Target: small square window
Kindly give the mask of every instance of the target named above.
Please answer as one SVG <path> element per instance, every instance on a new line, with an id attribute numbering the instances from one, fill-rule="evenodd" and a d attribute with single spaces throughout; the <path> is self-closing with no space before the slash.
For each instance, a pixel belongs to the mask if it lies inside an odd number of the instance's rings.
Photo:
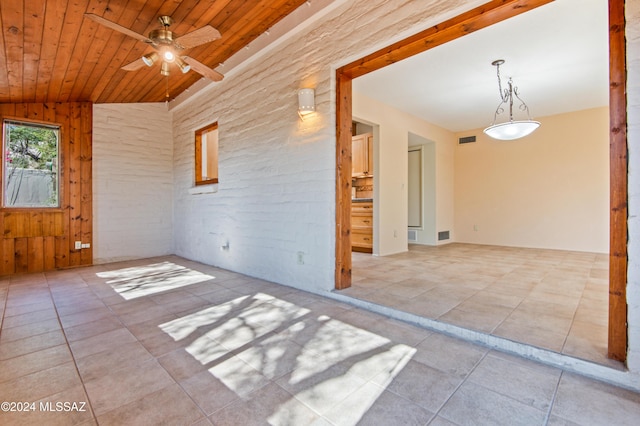
<path id="1" fill-rule="evenodd" d="M 4 153 L 2 163 L 3 192 L 2 207 L 31 208 L 59 208 L 59 172 L 58 165 L 60 130 L 59 126 L 29 122 L 6 120 L 3 123 L 3 143 Z"/>
<path id="2" fill-rule="evenodd" d="M 202 185 L 218 183 L 218 124 L 217 122 L 195 131 L 195 185 Z"/>

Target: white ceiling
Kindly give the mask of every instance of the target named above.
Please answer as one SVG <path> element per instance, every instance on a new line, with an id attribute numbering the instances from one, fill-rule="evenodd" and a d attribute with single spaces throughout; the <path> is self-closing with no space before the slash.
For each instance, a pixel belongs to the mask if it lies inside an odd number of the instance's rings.
<path id="1" fill-rule="evenodd" d="M 551 3 L 453 41 L 354 80 L 353 90 L 455 132 L 487 127 L 493 121 L 494 113 L 500 101 L 496 68 L 490 64 L 495 58 L 507 61 L 500 68 L 504 86 L 510 76 L 519 90 L 520 96 L 528 105 L 533 118 L 608 105 L 608 11 L 607 0 L 557 0 Z M 516 114 L 514 104 L 514 119 L 524 118 Z"/>

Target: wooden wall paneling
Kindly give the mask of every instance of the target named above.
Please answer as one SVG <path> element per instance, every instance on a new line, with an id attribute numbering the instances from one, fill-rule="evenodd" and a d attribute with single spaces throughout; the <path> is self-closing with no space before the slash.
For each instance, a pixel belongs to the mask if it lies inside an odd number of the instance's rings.
<path id="1" fill-rule="evenodd" d="M 29 272 L 28 263 L 28 240 L 25 236 L 20 238 L 15 238 L 14 241 L 15 265 L 15 272 L 20 273 Z"/>
<path id="2" fill-rule="evenodd" d="M 27 236 L 30 237 L 41 237 L 44 235 L 43 218 L 44 215 L 42 211 L 33 211 L 28 213 L 29 223 L 29 228 Z"/>
<path id="3" fill-rule="evenodd" d="M 43 239 L 43 271 L 48 271 L 56 269 L 56 236 L 44 236 Z"/>
<path id="4" fill-rule="evenodd" d="M 74 242 L 82 240 L 81 205 L 81 179 L 80 174 L 82 129 L 80 124 L 81 116 L 81 110 L 77 104 L 70 104 L 70 117 L 71 121 L 70 126 L 69 152 L 67 157 L 70 161 L 70 165 L 67 169 L 68 173 L 69 205 L 69 248 L 70 252 L 69 257 L 69 266 L 79 266 L 81 263 L 81 250 L 74 249 Z"/>
<path id="5" fill-rule="evenodd" d="M 69 240 L 68 236 L 70 231 L 69 222 L 69 168 L 72 167 L 72 162 L 69 156 L 69 144 L 71 132 L 71 119 L 69 109 L 69 104 L 49 104 L 53 117 L 53 121 L 57 122 L 62 126 L 60 144 L 60 157 L 59 164 L 61 187 L 61 193 L 59 194 L 60 204 L 63 214 L 62 220 L 64 229 L 64 234 L 55 237 L 55 268 L 58 269 L 69 267 Z"/>
<path id="6" fill-rule="evenodd" d="M 610 91 L 610 239 L 609 274 L 609 316 L 608 357 L 625 362 L 627 349 L 627 306 L 626 297 L 627 275 L 627 230 L 628 208 L 627 204 L 628 194 L 628 161 L 626 105 L 626 61 L 624 0 L 609 0 Z"/>
<path id="7" fill-rule="evenodd" d="M 55 237 L 55 269 L 61 269 L 68 268 L 70 264 L 69 259 L 70 250 L 69 249 L 69 238 L 66 234 L 64 235 Z"/>
<path id="8" fill-rule="evenodd" d="M 20 272 L 32 272 L 64 268 L 71 266 L 88 265 L 92 264 L 92 249 L 76 250 L 72 248 L 75 240 L 92 243 L 92 181 L 91 174 L 92 154 L 92 103 L 48 103 L 46 104 L 22 104 L 0 105 L 0 113 L 4 116 L 56 123 L 61 126 L 59 167 L 61 188 L 59 209 L 2 209 L 0 216 L 0 229 L 3 233 L 0 243 L 0 274 L 5 275 Z"/>
<path id="9" fill-rule="evenodd" d="M 1 243 L 3 248 L 2 267 L 2 274 L 4 275 L 15 274 L 15 239 L 9 238 L 7 239 L 2 239 Z"/>
<path id="10" fill-rule="evenodd" d="M 81 265 L 92 265 L 93 254 L 92 233 L 92 212 L 93 208 L 92 203 L 92 111 L 92 105 L 84 102 L 81 106 L 81 131 L 82 139 L 80 145 L 80 180 L 82 193 L 81 198 L 81 239 L 83 243 L 89 243 L 91 247 L 82 249 L 81 256 Z"/>
<path id="11" fill-rule="evenodd" d="M 37 237 L 27 238 L 27 264 L 28 272 L 39 272 L 44 271 L 44 238 L 41 236 Z"/>
<path id="12" fill-rule="evenodd" d="M 26 109 L 26 113 L 25 118 L 29 118 L 30 120 L 43 121 L 44 119 L 44 104 L 40 103 L 41 104 L 29 104 L 25 105 Z"/>

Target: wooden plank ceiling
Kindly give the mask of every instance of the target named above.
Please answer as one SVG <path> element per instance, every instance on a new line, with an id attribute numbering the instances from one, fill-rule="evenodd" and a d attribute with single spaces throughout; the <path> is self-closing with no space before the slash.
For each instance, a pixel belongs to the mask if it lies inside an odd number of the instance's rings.
<path id="1" fill-rule="evenodd" d="M 183 74 L 174 66 L 168 79 L 161 75 L 159 64 L 134 71 L 124 71 L 119 68 L 154 50 L 150 46 L 99 24 L 85 17 L 84 13 L 93 13 L 145 36 L 152 30 L 161 28 L 157 18 L 162 15 L 170 16 L 175 20 L 170 30 L 181 36 L 208 24 L 220 31 L 222 38 L 183 52 L 213 69 L 305 2 L 305 0 L 120 0 L 1 0 L 0 7 L 0 103 L 61 102 L 91 101 L 97 103 L 157 102 L 166 100 L 167 86 L 170 100 L 203 77 L 193 70 Z"/>

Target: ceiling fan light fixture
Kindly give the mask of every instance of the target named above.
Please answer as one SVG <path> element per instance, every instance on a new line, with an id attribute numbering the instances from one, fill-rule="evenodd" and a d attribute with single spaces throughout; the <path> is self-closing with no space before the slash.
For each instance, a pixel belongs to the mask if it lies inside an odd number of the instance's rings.
<path id="1" fill-rule="evenodd" d="M 142 62 L 143 60 L 144 64 L 150 67 L 153 65 L 158 58 L 158 56 L 156 52 L 152 52 L 147 54 L 145 54 L 142 58 Z"/>
<path id="2" fill-rule="evenodd" d="M 518 88 L 514 86 L 511 78 L 509 78 L 506 89 L 503 90 L 500 75 L 500 65 L 504 64 L 504 60 L 500 59 L 492 62 L 492 65 L 496 66 L 501 101 L 496 110 L 494 116 L 494 121 L 491 126 L 484 129 L 483 132 L 492 138 L 500 140 L 515 140 L 527 136 L 536 130 L 542 123 L 532 120 L 530 116 L 528 107 L 523 100 L 519 97 Z M 513 105 L 514 97 L 521 103 L 519 109 L 527 113 L 527 120 L 514 121 L 513 116 Z M 499 115 L 505 112 L 502 105 L 506 103 L 509 105 L 509 121 L 503 123 L 495 124 Z"/>
<path id="3" fill-rule="evenodd" d="M 161 75 L 165 76 L 169 76 L 170 74 L 170 72 L 169 63 L 163 61 L 161 65 Z"/>
<path id="4" fill-rule="evenodd" d="M 169 48 L 165 48 L 162 52 L 162 57 L 165 62 L 173 62 L 176 60 L 176 56 L 174 52 L 170 49 Z"/>
<path id="5" fill-rule="evenodd" d="M 183 74 L 185 74 L 190 71 L 191 68 L 190 65 L 185 62 L 182 58 L 178 57 L 176 57 L 175 60 L 176 65 L 177 65 Z"/>

